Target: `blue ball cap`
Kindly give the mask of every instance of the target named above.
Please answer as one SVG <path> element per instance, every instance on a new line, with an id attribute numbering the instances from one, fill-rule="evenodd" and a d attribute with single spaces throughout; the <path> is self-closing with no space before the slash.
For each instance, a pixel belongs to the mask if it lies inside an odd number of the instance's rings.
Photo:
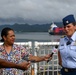
<path id="1" fill-rule="evenodd" d="M 75 22 L 74 14 L 73 16 L 72 14 L 67 16 L 62 19 L 63 21 L 63 25 L 66 26 L 68 24 Z"/>

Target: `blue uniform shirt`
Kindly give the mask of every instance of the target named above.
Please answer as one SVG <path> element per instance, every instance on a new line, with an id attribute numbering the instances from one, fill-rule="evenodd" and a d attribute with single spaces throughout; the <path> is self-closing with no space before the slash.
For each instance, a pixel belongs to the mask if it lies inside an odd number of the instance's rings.
<path id="1" fill-rule="evenodd" d="M 72 44 L 67 45 L 66 43 L 68 42 L 69 38 L 66 36 L 60 39 L 59 49 L 57 49 L 61 52 L 60 53 L 62 60 L 62 66 L 68 68 L 76 68 L 76 30 L 70 39 L 71 43 Z"/>

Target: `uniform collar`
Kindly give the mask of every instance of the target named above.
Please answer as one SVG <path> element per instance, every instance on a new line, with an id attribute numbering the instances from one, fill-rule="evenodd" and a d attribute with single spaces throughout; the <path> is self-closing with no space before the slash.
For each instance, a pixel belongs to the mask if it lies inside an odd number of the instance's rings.
<path id="1" fill-rule="evenodd" d="M 73 41 L 76 41 L 76 31 L 75 31 L 71 38 Z"/>
<path id="2" fill-rule="evenodd" d="M 71 40 L 76 41 L 76 30 L 71 37 Z M 66 36 L 65 35 L 65 40 L 69 40 L 70 39 Z"/>

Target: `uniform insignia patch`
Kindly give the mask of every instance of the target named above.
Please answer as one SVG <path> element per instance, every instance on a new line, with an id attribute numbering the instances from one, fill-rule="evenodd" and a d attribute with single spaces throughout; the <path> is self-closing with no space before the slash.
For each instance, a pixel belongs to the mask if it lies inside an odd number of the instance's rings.
<path id="1" fill-rule="evenodd" d="M 61 44 L 61 46 L 64 46 L 64 44 Z"/>
<path id="2" fill-rule="evenodd" d="M 64 35 L 62 36 L 60 37 L 63 38 L 66 36 Z"/>

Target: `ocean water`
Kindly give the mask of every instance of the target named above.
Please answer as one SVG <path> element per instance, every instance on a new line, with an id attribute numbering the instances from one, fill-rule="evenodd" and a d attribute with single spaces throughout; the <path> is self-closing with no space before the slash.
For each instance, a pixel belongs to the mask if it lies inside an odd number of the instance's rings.
<path id="1" fill-rule="evenodd" d="M 62 35 L 51 35 L 47 32 L 29 32 L 25 33 L 26 32 L 22 33 L 18 33 L 14 34 L 16 35 L 16 42 L 23 42 L 27 41 L 25 42 L 30 41 L 43 41 L 41 42 L 45 41 L 47 42 L 54 41 L 59 41 L 59 40 L 61 36 Z"/>

